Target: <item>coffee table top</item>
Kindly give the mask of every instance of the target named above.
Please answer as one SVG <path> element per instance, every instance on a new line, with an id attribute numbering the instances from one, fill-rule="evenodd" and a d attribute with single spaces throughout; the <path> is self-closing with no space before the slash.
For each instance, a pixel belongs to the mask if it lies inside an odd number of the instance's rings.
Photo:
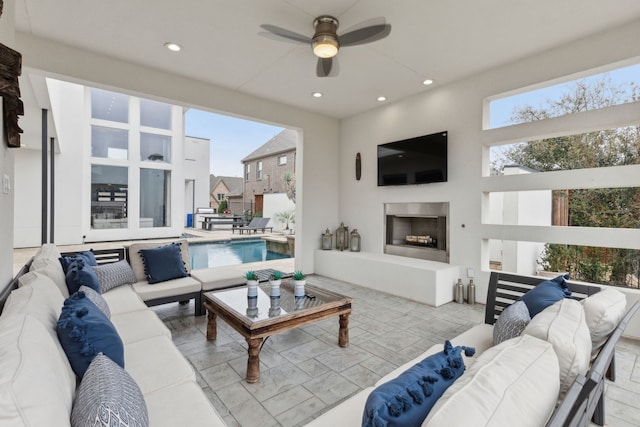
<path id="1" fill-rule="evenodd" d="M 292 282 L 283 280 L 280 288 L 281 294 L 279 304 L 280 310 L 272 309 L 272 303 L 269 294 L 269 283 L 263 283 L 258 286 L 257 310 L 248 310 L 247 288 L 246 286 L 225 290 L 207 292 L 203 294 L 206 300 L 214 306 L 217 311 L 221 311 L 228 316 L 231 315 L 249 329 L 256 329 L 267 325 L 307 316 L 316 312 L 342 308 L 348 305 L 350 311 L 351 298 L 343 295 L 322 289 L 307 283 L 305 287 L 306 295 L 315 296 L 315 298 L 296 299 L 293 294 L 294 286 Z"/>

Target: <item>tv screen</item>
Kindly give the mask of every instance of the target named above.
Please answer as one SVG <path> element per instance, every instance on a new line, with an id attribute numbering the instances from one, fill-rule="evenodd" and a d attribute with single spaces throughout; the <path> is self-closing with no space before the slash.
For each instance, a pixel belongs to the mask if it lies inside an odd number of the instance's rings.
<path id="1" fill-rule="evenodd" d="M 377 146 L 378 170 L 378 186 L 385 186 L 419 184 L 447 181 L 447 132 L 439 132 L 433 134 L 382 144 Z"/>

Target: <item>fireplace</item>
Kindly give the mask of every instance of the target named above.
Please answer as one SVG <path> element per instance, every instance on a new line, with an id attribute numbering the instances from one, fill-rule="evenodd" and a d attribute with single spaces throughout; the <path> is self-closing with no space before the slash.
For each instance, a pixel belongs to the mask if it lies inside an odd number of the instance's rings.
<path id="1" fill-rule="evenodd" d="M 448 220 L 449 204 L 444 202 L 440 203 L 393 203 L 385 204 L 385 253 L 390 254 L 449 263 L 449 227 Z"/>

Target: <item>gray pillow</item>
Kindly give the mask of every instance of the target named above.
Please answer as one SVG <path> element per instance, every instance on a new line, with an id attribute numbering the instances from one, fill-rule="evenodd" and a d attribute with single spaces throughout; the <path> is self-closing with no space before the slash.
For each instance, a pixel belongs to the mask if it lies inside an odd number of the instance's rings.
<path id="1" fill-rule="evenodd" d="M 133 284 L 137 282 L 137 280 L 133 271 L 129 264 L 125 259 L 114 263 L 104 264 L 92 267 L 100 283 L 102 294 L 116 287 L 127 284 Z"/>
<path id="2" fill-rule="evenodd" d="M 110 310 L 108 304 L 100 294 L 93 289 L 89 287 L 82 285 L 78 290 L 84 292 L 86 297 L 93 303 L 104 313 L 106 317 L 110 319 Z"/>
<path id="3" fill-rule="evenodd" d="M 496 321 L 494 325 L 493 332 L 494 346 L 506 340 L 520 336 L 531 320 L 528 308 L 524 301 L 519 300 L 505 308 Z"/>
<path id="4" fill-rule="evenodd" d="M 147 407 L 140 389 L 131 376 L 123 369 L 100 352 L 92 361 L 80 383 L 72 408 L 71 419 L 71 427 L 77 427 L 94 426 L 147 427 L 149 424 Z"/>

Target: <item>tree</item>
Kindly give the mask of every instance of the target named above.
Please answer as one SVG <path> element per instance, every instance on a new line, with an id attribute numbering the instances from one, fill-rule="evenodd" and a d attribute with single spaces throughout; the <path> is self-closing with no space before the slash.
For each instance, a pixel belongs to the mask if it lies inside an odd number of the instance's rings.
<path id="1" fill-rule="evenodd" d="M 285 172 L 282 177 L 282 180 L 284 184 L 286 189 L 287 196 L 295 205 L 296 199 L 296 183 L 295 176 L 289 172 Z"/>
<path id="2" fill-rule="evenodd" d="M 228 207 L 228 203 L 226 199 L 221 199 L 218 206 L 218 211 L 219 213 L 223 213 Z"/>
<path id="3" fill-rule="evenodd" d="M 514 145 L 502 150 L 500 159 L 492 165 L 495 170 L 500 170 L 505 163 L 517 164 L 541 171 L 566 170 L 640 164 L 640 126 L 625 127 L 574 135 L 531 141 Z M 540 261 L 543 267 L 557 271 L 570 271 L 574 278 L 623 286 L 636 285 L 640 273 L 640 251 L 614 248 L 599 248 L 552 244 L 548 244 Z M 640 187 L 624 188 L 570 189 L 562 191 L 568 195 L 569 203 L 568 226 L 626 228 L 640 228 Z M 558 99 L 548 100 L 541 108 L 525 105 L 514 109 L 511 118 L 512 123 L 530 122 L 639 100 L 639 88 L 633 83 L 615 85 L 610 78 L 605 77 L 592 83 L 584 80 L 575 82 Z"/>

